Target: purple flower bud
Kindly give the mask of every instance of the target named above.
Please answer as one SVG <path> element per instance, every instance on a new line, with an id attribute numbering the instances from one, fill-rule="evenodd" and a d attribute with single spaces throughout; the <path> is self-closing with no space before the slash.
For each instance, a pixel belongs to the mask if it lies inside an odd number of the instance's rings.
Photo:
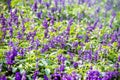
<path id="1" fill-rule="evenodd" d="M 7 3 L 9 11 L 11 10 L 11 0 L 7 0 Z"/>
<path id="2" fill-rule="evenodd" d="M 36 80 L 38 75 L 39 75 L 39 71 L 37 70 L 35 70 L 33 75 L 33 79 Z"/>
<path id="3" fill-rule="evenodd" d="M 42 1 L 43 0 L 38 0 L 41 5 Z"/>
<path id="4" fill-rule="evenodd" d="M 0 64 L 0 73 L 2 70 L 2 64 Z"/>
<path id="5" fill-rule="evenodd" d="M 44 76 L 44 80 L 49 80 L 49 79 L 45 74 Z"/>
<path id="6" fill-rule="evenodd" d="M 48 22 L 45 18 L 42 24 L 46 30 L 48 27 Z"/>
<path id="7" fill-rule="evenodd" d="M 50 7 L 50 3 L 48 2 L 46 2 L 45 5 L 48 9 Z"/>
<path id="8" fill-rule="evenodd" d="M 6 76 L 4 75 L 2 76 L 0 76 L 0 80 L 7 80 Z"/>
<path id="9" fill-rule="evenodd" d="M 49 50 L 49 48 L 47 44 L 46 45 L 45 44 L 41 50 L 41 53 L 43 53 Z"/>
<path id="10" fill-rule="evenodd" d="M 21 76 L 20 72 L 16 72 L 15 76 L 15 80 L 21 80 L 22 74 Z"/>
<path id="11" fill-rule="evenodd" d="M 59 68 L 60 72 L 64 71 L 65 69 L 65 65 L 63 64 L 59 66 L 61 67 Z"/>
<path id="12" fill-rule="evenodd" d="M 26 72 L 23 72 L 21 80 L 27 80 Z"/>
<path id="13" fill-rule="evenodd" d="M 74 47 L 78 47 L 78 41 L 74 42 L 73 42 L 72 46 Z"/>
<path id="14" fill-rule="evenodd" d="M 38 19 L 42 18 L 42 11 L 41 11 L 36 14 L 38 18 Z"/>
<path id="15" fill-rule="evenodd" d="M 94 55 L 94 59 L 96 62 L 99 58 L 99 55 L 97 50 Z"/>
<path id="16" fill-rule="evenodd" d="M 32 7 L 32 10 L 36 12 L 38 7 L 37 5 L 37 1 L 35 0 L 35 1 Z"/>
<path id="17" fill-rule="evenodd" d="M 17 37 L 18 39 L 22 39 L 23 36 L 19 31 Z"/>
<path id="18" fill-rule="evenodd" d="M 78 67 L 78 63 L 76 62 L 73 63 L 74 68 L 77 68 Z"/>
<path id="19" fill-rule="evenodd" d="M 85 42 L 89 42 L 89 38 L 88 35 L 86 35 Z"/>
<path id="20" fill-rule="evenodd" d="M 118 62 L 120 62 L 120 56 L 118 56 Z"/>
<path id="21" fill-rule="evenodd" d="M 69 27 L 70 26 L 72 25 L 74 20 L 71 18 L 68 23 Z"/>

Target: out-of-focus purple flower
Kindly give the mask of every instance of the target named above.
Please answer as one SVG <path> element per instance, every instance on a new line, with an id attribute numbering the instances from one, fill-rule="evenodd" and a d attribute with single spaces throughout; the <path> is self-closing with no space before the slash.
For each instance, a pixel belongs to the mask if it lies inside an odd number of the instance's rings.
<path id="1" fill-rule="evenodd" d="M 4 75 L 2 76 L 0 76 L 0 80 L 7 80 L 6 76 Z"/>
<path id="2" fill-rule="evenodd" d="M 100 7 L 98 7 L 95 12 L 96 14 L 100 12 Z"/>
<path id="3" fill-rule="evenodd" d="M 38 1 L 41 5 L 42 1 L 42 0 L 38 0 Z"/>
<path id="4" fill-rule="evenodd" d="M 46 29 L 44 33 L 44 38 L 47 38 L 48 36 L 48 29 Z"/>
<path id="5" fill-rule="evenodd" d="M 109 27 L 112 28 L 112 26 L 114 19 L 116 16 L 116 12 L 113 11 L 111 21 L 110 19 Z"/>
<path id="6" fill-rule="evenodd" d="M 26 72 L 23 72 L 21 80 L 27 80 Z"/>
<path id="7" fill-rule="evenodd" d="M 14 54 L 10 51 L 8 51 L 6 55 L 6 64 L 11 65 L 12 65 L 16 62 L 14 61 L 15 57 Z"/>
<path id="8" fill-rule="evenodd" d="M 35 0 L 33 6 L 32 5 L 32 10 L 36 12 L 38 7 L 37 4 L 37 0 Z"/>
<path id="9" fill-rule="evenodd" d="M 54 17 L 52 17 L 50 21 L 50 24 L 53 25 L 54 25 Z"/>
<path id="10" fill-rule="evenodd" d="M 99 25 L 99 29 L 102 29 L 103 25 L 101 25 L 103 24 Z"/>
<path id="11" fill-rule="evenodd" d="M 72 60 L 75 55 L 73 55 L 75 54 L 69 51 L 66 53 L 69 54 L 71 59 Z"/>
<path id="12" fill-rule="evenodd" d="M 58 3 L 58 0 L 54 0 L 55 7 L 57 7 Z"/>
<path id="13" fill-rule="evenodd" d="M 58 8 L 54 7 L 52 8 L 51 9 L 52 14 L 53 13 L 57 11 L 57 9 Z"/>
<path id="14" fill-rule="evenodd" d="M 71 26 L 73 23 L 74 19 L 72 17 L 68 22 L 68 26 Z"/>
<path id="15" fill-rule="evenodd" d="M 117 39 L 117 33 L 115 31 L 111 36 L 111 43 L 115 42 Z"/>
<path id="16" fill-rule="evenodd" d="M 84 59 L 86 60 L 90 60 L 91 62 L 92 58 L 92 50 L 85 50 L 84 53 Z"/>
<path id="17" fill-rule="evenodd" d="M 66 59 L 66 57 L 65 57 L 61 54 L 57 56 L 58 60 L 58 62 L 62 62 L 64 65 L 64 63 Z"/>
<path id="18" fill-rule="evenodd" d="M 20 73 L 21 72 L 16 72 L 15 75 L 15 80 L 21 80 L 22 76 Z"/>
<path id="19" fill-rule="evenodd" d="M 83 52 L 82 50 L 78 50 L 78 55 L 81 56 Z"/>
<path id="20" fill-rule="evenodd" d="M 15 44 L 11 41 L 9 41 L 8 45 L 11 47 L 15 46 L 13 45 Z"/>
<path id="21" fill-rule="evenodd" d="M 96 70 L 91 70 L 87 72 L 87 76 L 86 80 L 100 80 L 100 72 Z"/>
<path id="22" fill-rule="evenodd" d="M 114 77 L 116 78 L 116 77 L 120 75 L 120 72 L 116 71 L 107 71 L 109 72 L 105 72 L 105 76 L 103 76 L 102 80 L 109 80 Z"/>
<path id="23" fill-rule="evenodd" d="M 42 24 L 46 30 L 48 27 L 48 21 L 45 19 L 44 19 Z"/>
<path id="24" fill-rule="evenodd" d="M 17 37 L 18 39 L 22 39 L 23 36 L 19 31 Z"/>
<path id="25" fill-rule="evenodd" d="M 86 35 L 85 40 L 85 42 L 89 42 L 89 38 L 88 35 Z"/>
<path id="26" fill-rule="evenodd" d="M 46 2 L 45 5 L 48 9 L 50 7 L 50 3 L 48 2 Z"/>
<path id="27" fill-rule="evenodd" d="M 7 3 L 9 11 L 11 10 L 11 0 L 7 0 Z"/>
<path id="28" fill-rule="evenodd" d="M 24 56 L 26 51 L 26 49 L 24 48 L 20 48 L 20 50 L 19 54 L 22 56 Z"/>
<path id="29" fill-rule="evenodd" d="M 116 62 L 114 66 L 116 70 L 118 70 L 120 66 L 118 62 Z"/>
<path id="30" fill-rule="evenodd" d="M 118 62 L 120 62 L 120 56 L 118 56 Z"/>
<path id="31" fill-rule="evenodd" d="M 105 3 L 105 7 L 106 11 L 108 11 L 112 9 L 113 8 L 112 1 L 113 0 L 107 0 L 106 5 Z"/>
<path id="32" fill-rule="evenodd" d="M 9 27 L 9 32 L 11 39 L 13 35 L 13 28 L 11 27 Z"/>
<path id="33" fill-rule="evenodd" d="M 44 76 L 44 80 L 49 80 L 49 79 L 45 74 Z"/>
<path id="34" fill-rule="evenodd" d="M 77 68 L 78 67 L 78 63 L 76 62 L 73 63 L 74 68 Z"/>
<path id="35" fill-rule="evenodd" d="M 94 59 L 96 62 L 99 58 L 99 55 L 97 50 L 94 55 Z"/>
<path id="36" fill-rule="evenodd" d="M 78 45 L 78 41 L 74 42 L 73 42 L 72 46 L 75 47 L 79 46 Z"/>
<path id="37" fill-rule="evenodd" d="M 35 70 L 33 75 L 33 79 L 36 80 L 37 80 L 37 76 L 39 75 L 39 70 Z"/>
<path id="38" fill-rule="evenodd" d="M 77 38 L 79 39 L 83 39 L 83 36 L 82 35 L 78 35 L 77 33 Z"/>
<path id="39" fill-rule="evenodd" d="M 40 52 L 43 53 L 49 50 L 48 44 L 44 45 Z"/>
<path id="40" fill-rule="evenodd" d="M 2 70 L 2 64 L 0 64 L 0 73 Z"/>
<path id="41" fill-rule="evenodd" d="M 36 41 L 36 48 L 37 50 L 40 45 L 40 43 L 39 39 L 36 39 L 35 43 Z"/>
<path id="42" fill-rule="evenodd" d="M 59 68 L 60 73 L 61 72 L 65 70 L 65 65 L 63 64 L 61 64 Z"/>
<path id="43" fill-rule="evenodd" d="M 61 80 L 61 74 L 57 73 L 55 73 L 51 75 L 51 79 L 54 80 Z"/>
<path id="44" fill-rule="evenodd" d="M 38 19 L 42 18 L 42 11 L 41 11 L 36 14 L 38 18 Z"/>
<path id="45" fill-rule="evenodd" d="M 93 27 L 93 29 L 95 29 L 99 21 L 99 19 L 97 19 L 94 24 Z"/>

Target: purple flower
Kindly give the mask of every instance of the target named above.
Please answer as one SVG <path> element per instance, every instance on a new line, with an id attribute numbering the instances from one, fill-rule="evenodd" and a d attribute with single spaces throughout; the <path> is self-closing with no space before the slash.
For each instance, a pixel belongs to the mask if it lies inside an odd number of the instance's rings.
<path id="1" fill-rule="evenodd" d="M 74 20 L 72 18 L 68 21 L 68 25 L 71 26 L 72 25 Z"/>
<path id="2" fill-rule="evenodd" d="M 37 5 L 37 1 L 35 0 L 35 1 L 32 7 L 32 10 L 36 12 L 38 7 Z"/>
<path id="3" fill-rule="evenodd" d="M 74 47 L 78 47 L 78 41 L 74 42 L 73 42 L 72 46 Z"/>
<path id="4" fill-rule="evenodd" d="M 18 39 L 22 39 L 23 36 L 19 31 L 17 37 Z"/>
<path id="5" fill-rule="evenodd" d="M 99 19 L 97 19 L 94 24 L 93 27 L 93 29 L 95 29 L 99 21 Z"/>
<path id="6" fill-rule="evenodd" d="M 48 27 L 48 21 L 45 19 L 44 19 L 42 24 L 46 30 Z"/>
<path id="7" fill-rule="evenodd" d="M 88 35 L 86 35 L 85 40 L 85 42 L 89 42 L 89 38 Z"/>
<path id="8" fill-rule="evenodd" d="M 24 56 L 26 51 L 26 49 L 24 48 L 20 48 L 20 50 L 19 54 L 22 56 Z"/>
<path id="9" fill-rule="evenodd" d="M 50 3 L 48 2 L 46 2 L 45 5 L 48 9 L 50 7 Z"/>
<path id="10" fill-rule="evenodd" d="M 58 8 L 55 7 L 51 8 L 51 12 L 54 13 L 54 12 L 58 10 L 56 9 Z"/>
<path id="11" fill-rule="evenodd" d="M 41 53 L 44 53 L 49 50 L 49 48 L 47 44 L 46 45 L 45 44 L 41 50 Z"/>
<path id="12" fill-rule="evenodd" d="M 42 0 L 38 0 L 38 1 L 41 5 L 42 1 Z"/>
<path id="13" fill-rule="evenodd" d="M 61 54 L 57 56 L 58 60 L 58 62 L 62 62 L 64 65 L 64 63 L 66 59 L 66 57 L 65 57 Z"/>
<path id="14" fill-rule="evenodd" d="M 118 56 L 118 62 L 120 62 L 120 56 Z"/>
<path id="15" fill-rule="evenodd" d="M 58 3 L 58 0 L 54 0 L 55 7 L 57 7 Z"/>
<path id="16" fill-rule="evenodd" d="M 103 25 L 101 25 L 103 24 L 99 25 L 99 29 L 102 29 Z"/>
<path id="17" fill-rule="evenodd" d="M 35 70 L 33 75 L 33 79 L 36 80 L 38 75 L 39 75 L 39 71 L 37 70 Z"/>
<path id="18" fill-rule="evenodd" d="M 9 11 L 11 10 L 11 0 L 7 0 L 7 3 Z"/>
<path id="19" fill-rule="evenodd" d="M 49 80 L 49 79 L 45 74 L 44 76 L 44 80 Z"/>
<path id="20" fill-rule="evenodd" d="M 60 71 L 61 72 L 65 70 L 65 65 L 63 64 L 61 64 L 59 69 Z"/>
<path id="21" fill-rule="evenodd" d="M 61 80 L 61 74 L 57 73 L 55 73 L 51 75 L 51 79 L 54 80 Z"/>
<path id="22" fill-rule="evenodd" d="M 83 36 L 81 35 L 77 35 L 78 40 L 79 39 L 83 39 Z"/>
<path id="23" fill-rule="evenodd" d="M 2 70 L 2 64 L 0 64 L 0 73 Z"/>
<path id="24" fill-rule="evenodd" d="M 100 80 L 100 72 L 96 70 L 91 70 L 87 72 L 87 76 L 86 80 Z"/>
<path id="25" fill-rule="evenodd" d="M 8 51 L 6 55 L 6 64 L 11 65 L 12 65 L 16 62 L 14 62 L 15 57 L 13 53 L 11 52 L 13 51 Z"/>
<path id="26" fill-rule="evenodd" d="M 78 67 L 78 63 L 76 62 L 73 63 L 74 68 L 77 68 Z"/>
<path id="27" fill-rule="evenodd" d="M 21 76 L 20 72 L 16 72 L 15 76 L 15 80 L 21 80 L 22 74 Z"/>
<path id="28" fill-rule="evenodd" d="M 7 80 L 6 76 L 4 75 L 2 76 L 0 76 L 0 80 Z"/>
<path id="29" fill-rule="evenodd" d="M 44 33 L 44 38 L 47 38 L 48 36 L 48 29 L 46 29 Z"/>
<path id="30" fill-rule="evenodd" d="M 27 80 L 26 72 L 23 72 L 21 80 Z"/>
<path id="31" fill-rule="evenodd" d="M 41 11 L 36 14 L 38 18 L 38 19 L 42 18 L 42 13 L 44 12 Z"/>
<path id="32" fill-rule="evenodd" d="M 99 55 L 97 50 L 94 55 L 94 59 L 96 62 L 99 58 Z"/>
<path id="33" fill-rule="evenodd" d="M 9 32 L 11 39 L 13 35 L 13 28 L 11 27 L 9 27 Z"/>

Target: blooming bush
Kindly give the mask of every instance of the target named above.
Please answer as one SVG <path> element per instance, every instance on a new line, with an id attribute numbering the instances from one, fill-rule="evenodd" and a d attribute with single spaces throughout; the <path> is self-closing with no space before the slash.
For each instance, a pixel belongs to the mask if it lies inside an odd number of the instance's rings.
<path id="1" fill-rule="evenodd" d="M 119 80 L 120 78 L 120 28 L 119 24 L 120 24 L 119 0 L 114 1 L 112 0 L 6 0 L 8 1 L 1 0 L 0 4 L 1 8 L 0 19 L 0 80 Z"/>

